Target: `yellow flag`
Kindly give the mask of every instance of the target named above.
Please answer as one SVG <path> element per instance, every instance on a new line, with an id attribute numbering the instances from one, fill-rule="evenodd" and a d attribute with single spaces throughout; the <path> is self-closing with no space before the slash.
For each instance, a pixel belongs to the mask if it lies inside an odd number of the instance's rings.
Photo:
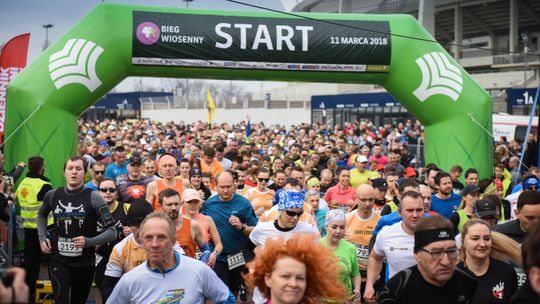
<path id="1" fill-rule="evenodd" d="M 208 112 L 208 123 L 211 124 L 212 124 L 213 116 L 213 112 L 215 111 L 216 107 L 210 90 L 209 89 L 207 94 Z"/>

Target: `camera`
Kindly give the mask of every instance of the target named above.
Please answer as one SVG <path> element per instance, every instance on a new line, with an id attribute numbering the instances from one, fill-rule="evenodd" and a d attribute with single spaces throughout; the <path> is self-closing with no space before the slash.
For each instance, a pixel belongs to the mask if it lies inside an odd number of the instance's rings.
<path id="1" fill-rule="evenodd" d="M 2 189 L 4 193 L 11 189 L 13 189 L 13 186 L 14 182 L 13 177 L 5 175 L 1 177 L 4 183 L 4 189 Z"/>

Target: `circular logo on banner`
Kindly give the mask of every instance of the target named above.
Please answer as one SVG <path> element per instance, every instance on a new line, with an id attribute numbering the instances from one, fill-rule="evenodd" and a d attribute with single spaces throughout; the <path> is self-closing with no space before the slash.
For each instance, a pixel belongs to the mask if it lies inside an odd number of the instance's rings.
<path id="1" fill-rule="evenodd" d="M 159 27 L 155 24 L 151 22 L 142 22 L 137 28 L 136 34 L 138 39 L 142 44 L 149 45 L 156 43 L 160 36 L 160 32 Z"/>

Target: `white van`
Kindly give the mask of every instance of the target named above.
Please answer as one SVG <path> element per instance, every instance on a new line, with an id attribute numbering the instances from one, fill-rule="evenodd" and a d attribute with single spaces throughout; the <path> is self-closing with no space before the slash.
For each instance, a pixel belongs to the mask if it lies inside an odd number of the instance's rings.
<path id="1" fill-rule="evenodd" d="M 504 113 L 500 113 L 496 114 L 493 114 L 492 118 L 493 124 L 493 134 L 494 140 L 498 141 L 502 136 L 506 136 L 507 142 L 515 139 L 523 141 L 527 128 L 529 121 L 529 116 L 512 115 Z M 538 117 L 534 116 L 530 132 L 537 135 L 538 125 Z"/>

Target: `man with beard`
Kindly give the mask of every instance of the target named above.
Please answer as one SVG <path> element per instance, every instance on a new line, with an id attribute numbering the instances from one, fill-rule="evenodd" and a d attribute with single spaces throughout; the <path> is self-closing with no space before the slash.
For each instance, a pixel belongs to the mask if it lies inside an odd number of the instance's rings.
<path id="1" fill-rule="evenodd" d="M 440 216 L 433 216 L 422 219 L 416 226 L 414 234 L 414 254 L 417 264 L 398 273 L 390 279 L 384 289 L 379 293 L 378 303 L 422 303 L 463 304 L 470 303 L 476 289 L 477 279 L 471 274 L 456 267 L 459 256 L 459 250 L 455 243 L 452 223 Z"/>
<path id="2" fill-rule="evenodd" d="M 233 140 L 232 139 L 228 145 L 227 144 L 226 150 L 227 150 L 224 156 L 225 158 L 230 160 L 233 161 L 238 155 L 238 151 L 239 145 L 238 141 Z"/>
<path id="3" fill-rule="evenodd" d="M 93 164 L 92 169 L 92 179 L 86 183 L 85 183 L 84 187 L 93 190 L 97 190 L 97 186 L 102 179 L 103 181 L 105 170 L 105 164 L 100 161 L 97 161 Z"/>
<path id="4" fill-rule="evenodd" d="M 121 202 L 131 203 L 131 201 L 140 199 L 145 197 L 146 189 L 148 184 L 152 181 L 152 177 L 147 177 L 142 175 L 142 159 L 137 155 L 132 155 L 127 166 L 128 174 L 117 177 L 118 197 Z"/>
<path id="5" fill-rule="evenodd" d="M 436 212 L 441 215 L 449 219 L 453 212 L 457 211 L 461 200 L 459 195 L 453 194 L 453 189 L 451 177 L 448 173 L 441 171 L 435 177 L 435 182 L 439 190 L 440 191 L 432 196 L 431 210 Z"/>
<path id="6" fill-rule="evenodd" d="M 176 237 L 178 242 L 186 255 L 195 258 L 197 247 L 201 250 L 201 255 L 200 260 L 206 263 L 211 252 L 209 247 L 205 240 L 201 229 L 197 221 L 193 221 L 189 218 L 180 215 L 181 206 L 182 204 L 180 195 L 175 189 L 166 189 L 159 194 L 159 203 L 161 212 L 167 214 L 170 219 L 176 224 Z"/>

